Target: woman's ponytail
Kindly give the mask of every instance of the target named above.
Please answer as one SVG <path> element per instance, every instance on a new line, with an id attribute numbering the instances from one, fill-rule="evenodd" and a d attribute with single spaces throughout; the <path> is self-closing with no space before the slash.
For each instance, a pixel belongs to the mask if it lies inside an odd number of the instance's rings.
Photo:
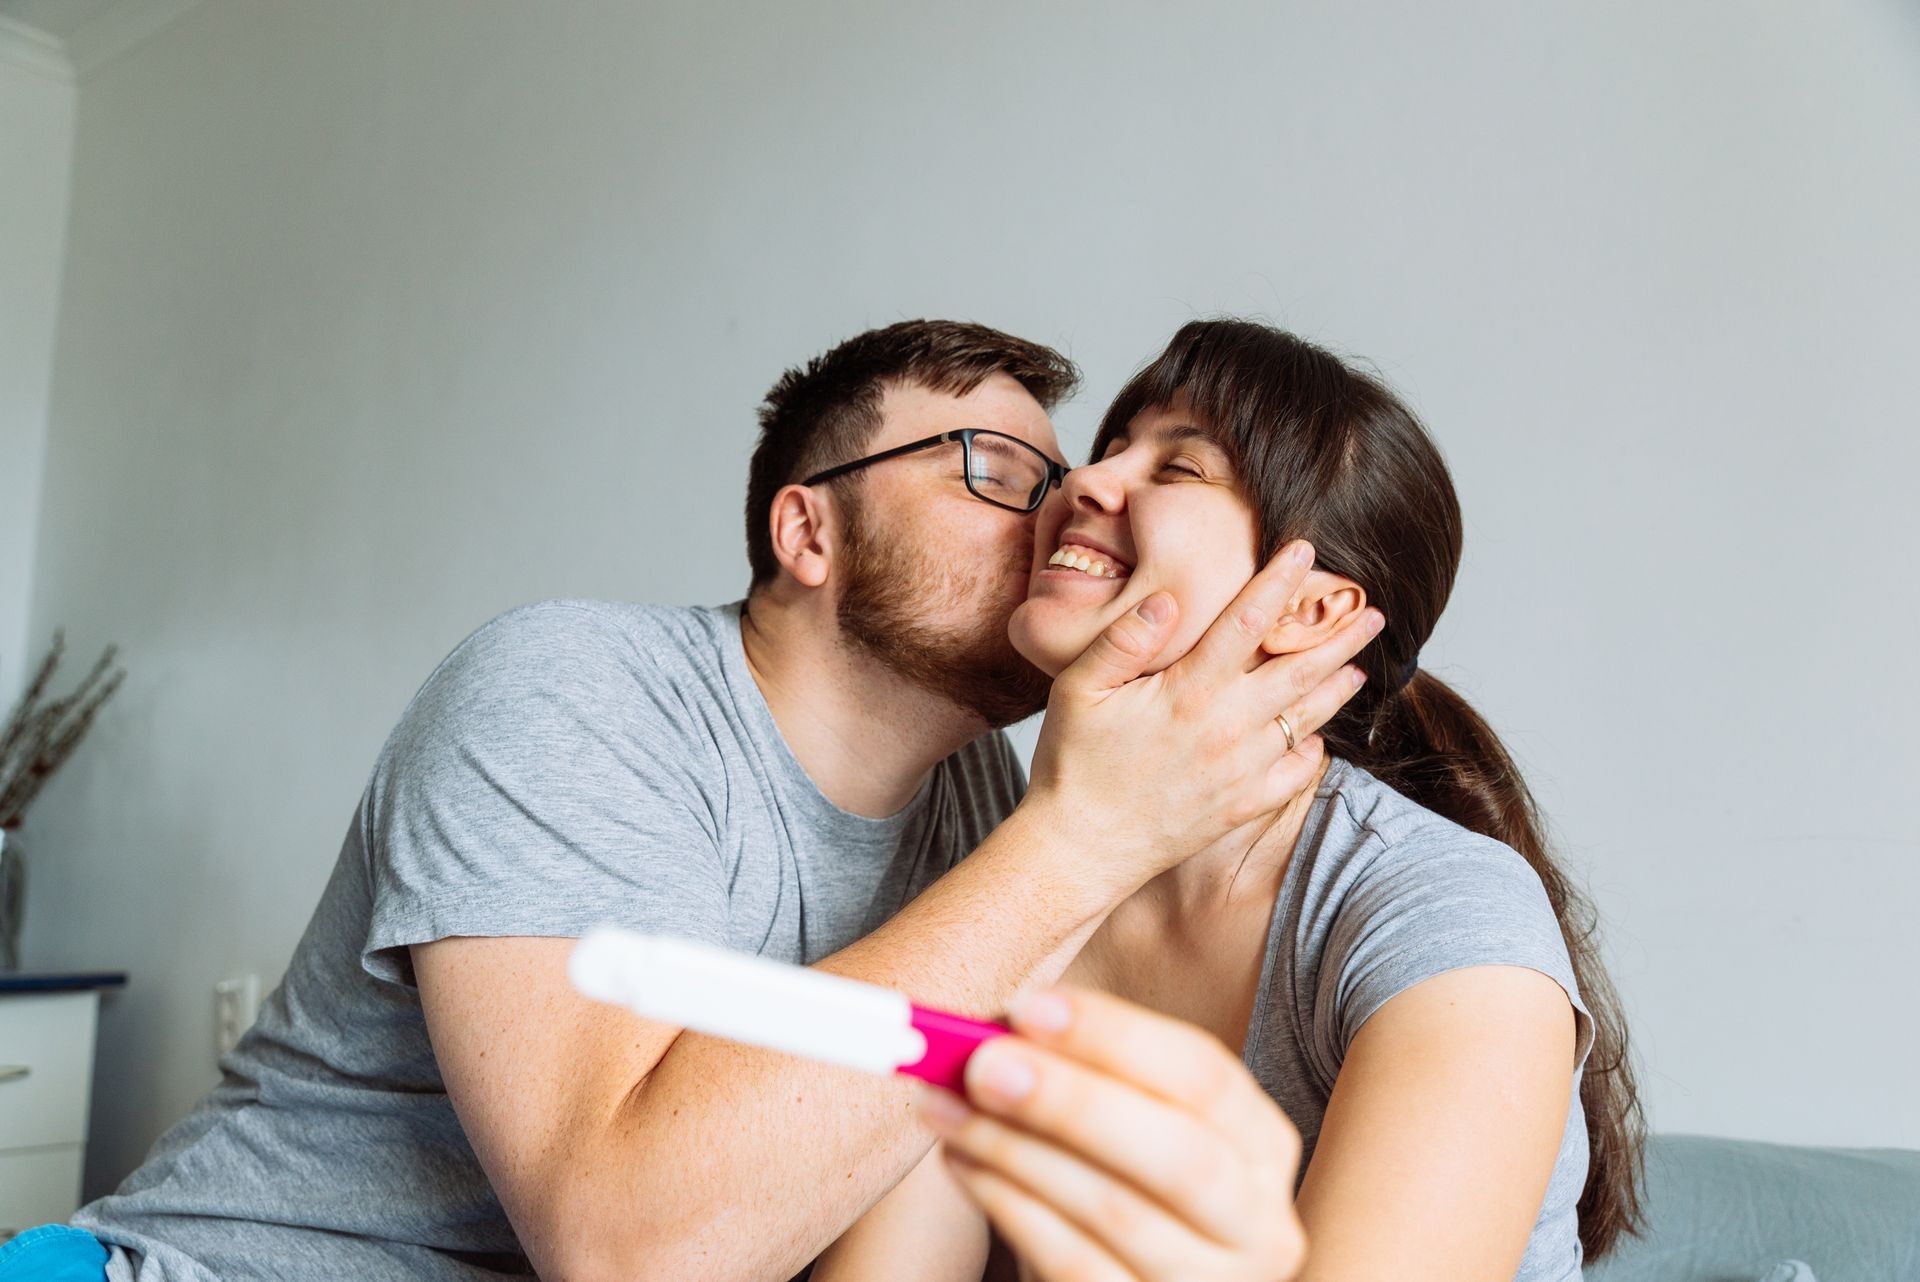
<path id="1" fill-rule="evenodd" d="M 1329 751 L 1358 765 L 1410 799 L 1466 828 L 1502 842 L 1517 851 L 1537 873 L 1558 920 L 1581 996 L 1594 1022 L 1594 1041 L 1579 1085 L 1589 1144 L 1588 1174 L 1578 1205 L 1579 1230 L 1586 1259 L 1604 1256 L 1622 1232 L 1633 1232 L 1640 1220 L 1639 1184 L 1646 1126 L 1628 1050 L 1628 1033 L 1619 1000 L 1599 955 L 1596 938 L 1597 915 L 1589 899 L 1570 880 L 1549 852 L 1539 808 L 1510 754 L 1485 720 L 1449 685 L 1422 669 L 1406 687 L 1378 702 L 1363 741 L 1351 744 L 1328 737 Z"/>

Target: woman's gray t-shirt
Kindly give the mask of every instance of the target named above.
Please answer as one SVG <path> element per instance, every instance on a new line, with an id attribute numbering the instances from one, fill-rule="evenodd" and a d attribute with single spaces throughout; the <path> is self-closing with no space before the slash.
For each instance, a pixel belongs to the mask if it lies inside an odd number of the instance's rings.
<path id="1" fill-rule="evenodd" d="M 532 1274 L 527 1259 L 453 1111 L 428 1039 L 408 946 L 455 935 L 575 937 L 599 921 L 672 933 L 792 962 L 811 963 L 870 933 L 971 850 L 1017 805 L 1025 779 L 1003 734 L 985 735 L 938 765 L 914 799 L 895 816 L 873 820 L 843 811 L 818 791 L 787 747 L 744 660 L 738 607 L 682 609 L 600 601 L 553 601 L 512 610 L 479 629 L 438 666 L 411 701 L 377 760 L 318 908 L 258 1022 L 222 1061 L 222 1082 L 112 1195 L 84 1207 L 72 1222 L 114 1245 L 110 1282 L 194 1282 L 250 1276 L 313 1282 L 400 1277 L 456 1282 Z"/>
<path id="2" fill-rule="evenodd" d="M 1518 1273 L 1518 1282 L 1567 1282 L 1581 1277 L 1582 1254 L 1575 1208 L 1588 1173 L 1588 1143 L 1578 1086 L 1593 1040 L 1593 1023 L 1579 990 L 1560 928 L 1538 875 L 1514 849 L 1425 809 L 1350 762 L 1331 757 L 1275 901 L 1256 1002 L 1243 1052 L 1244 1061 L 1298 1129 L 1303 1140 L 1302 1176 L 1311 1158 L 1345 1052 L 1365 1020 L 1396 995 L 1433 976 L 1468 966 L 1507 964 L 1540 970 L 1563 986 L 1576 1013 L 1576 1066 L 1569 1080 L 1569 1115 L 1554 1169 Z"/>

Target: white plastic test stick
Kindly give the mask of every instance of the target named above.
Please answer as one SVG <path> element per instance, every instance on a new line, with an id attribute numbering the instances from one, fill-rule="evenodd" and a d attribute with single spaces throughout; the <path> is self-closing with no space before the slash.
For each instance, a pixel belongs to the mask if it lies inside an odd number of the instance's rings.
<path id="1" fill-rule="evenodd" d="M 913 1006 L 904 994 L 852 979 L 677 938 L 602 925 L 585 933 L 570 956 L 569 975 L 576 988 L 589 997 L 625 1008 L 647 1018 L 717 1036 L 876 1073 L 892 1073 L 923 1058 L 928 1039 L 912 1025 Z"/>

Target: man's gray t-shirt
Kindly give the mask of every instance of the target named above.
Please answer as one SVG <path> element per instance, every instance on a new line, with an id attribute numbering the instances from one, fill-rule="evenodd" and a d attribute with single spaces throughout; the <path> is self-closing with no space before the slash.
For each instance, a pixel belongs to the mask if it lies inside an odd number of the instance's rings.
<path id="1" fill-rule="evenodd" d="M 150 1282 L 258 1277 L 335 1282 L 347 1278 L 474 1279 L 531 1274 L 523 1252 L 452 1110 L 428 1038 L 407 946 L 453 935 L 574 937 L 600 921 L 676 934 L 792 962 L 811 963 L 870 933 L 971 850 L 1016 806 L 1025 781 L 1004 735 L 986 735 L 942 762 L 901 813 L 878 820 L 843 812 L 817 789 L 786 746 L 744 661 L 739 606 L 688 609 L 562 600 L 515 609 L 480 628 L 439 665 L 412 700 L 378 758 L 319 906 L 257 1024 L 222 1062 L 223 1081 L 113 1194 L 82 1209 L 72 1222 L 115 1246 L 109 1278 Z"/>
<path id="2" fill-rule="evenodd" d="M 1582 1257 L 1576 1208 L 1588 1170 L 1588 1143 L 1578 1086 L 1593 1040 L 1593 1023 L 1579 990 L 1559 924 L 1538 875 L 1514 849 L 1426 810 L 1351 762 L 1330 757 L 1276 900 L 1243 1059 L 1302 1134 L 1302 1177 L 1316 1147 L 1329 1098 L 1348 1047 L 1364 1022 L 1390 999 L 1428 978 L 1462 967 L 1501 964 L 1539 969 L 1562 985 L 1576 1014 L 1576 1061 L 1569 1080 L 1569 1112 L 1558 1156 L 1517 1277 L 1520 1282 L 1572 1282 L 1580 1278 Z"/>

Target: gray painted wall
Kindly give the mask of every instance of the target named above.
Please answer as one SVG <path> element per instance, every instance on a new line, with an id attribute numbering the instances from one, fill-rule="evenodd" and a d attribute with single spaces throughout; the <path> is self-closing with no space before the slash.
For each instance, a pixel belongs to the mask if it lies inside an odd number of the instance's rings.
<path id="1" fill-rule="evenodd" d="M 1193 314 L 1259 314 L 1373 359 L 1424 413 L 1453 461 L 1470 525 L 1463 578 L 1426 662 L 1469 694 L 1511 741 L 1603 909 L 1657 1127 L 1789 1140 L 1920 1146 L 1911 983 L 1916 966 L 1915 668 L 1913 352 L 1920 341 L 1920 34 L 1892 0 L 1792 5 L 1095 5 L 685 4 L 213 0 L 83 83 L 30 623 L 37 636 L 64 622 L 79 650 L 120 639 L 133 676 L 92 743 L 33 815 L 32 963 L 129 967 L 134 984 L 105 1008 L 89 1188 L 106 1188 L 213 1082 L 211 984 L 246 969 L 277 978 L 328 872 L 374 754 L 418 681 L 471 628 L 518 601 L 572 594 L 718 602 L 744 586 L 739 509 L 755 401 L 783 366 L 863 327 L 920 314 L 978 318 L 1069 349 L 1090 387 L 1059 419 L 1076 449 L 1119 380 Z"/>
<path id="2" fill-rule="evenodd" d="M 50 641 L 50 636 L 29 636 L 30 589 L 48 421 L 48 407 L 67 217 L 75 108 L 74 85 L 0 55 L 0 704 L 9 704 Z M 0 47 L 8 35 L 0 30 Z"/>

